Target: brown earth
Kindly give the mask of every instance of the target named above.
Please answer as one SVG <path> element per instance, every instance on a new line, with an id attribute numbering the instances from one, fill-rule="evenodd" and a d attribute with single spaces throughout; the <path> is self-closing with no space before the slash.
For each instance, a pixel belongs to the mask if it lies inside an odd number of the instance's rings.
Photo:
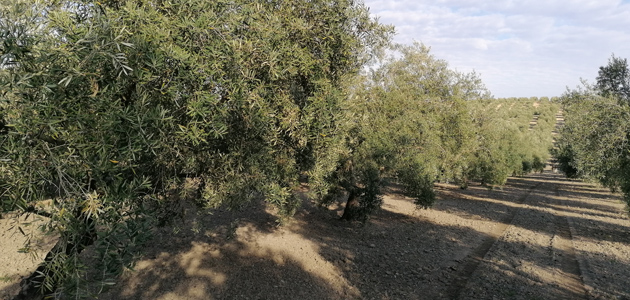
<path id="1" fill-rule="evenodd" d="M 276 228 L 273 214 L 255 205 L 239 212 L 216 211 L 211 214 L 188 213 L 186 220 L 177 228 L 162 228 L 142 259 L 99 299 L 470 299 L 630 299 L 630 221 L 619 197 L 595 186 L 566 179 L 550 170 L 541 173 L 519 178 L 511 178 L 505 188 L 492 190 L 476 185 L 464 191 L 453 185 L 438 185 L 439 201 L 432 209 L 417 210 L 411 200 L 398 194 L 395 186 L 388 191 L 383 208 L 365 224 L 339 221 L 341 207 L 319 208 L 305 203 L 291 223 Z M 9 281 L 28 274 L 21 263 L 31 260 L 23 253 L 7 253 L 7 238 L 15 240 L 12 245 L 20 247 L 19 233 L 10 234 L 3 230 L 1 275 L 5 284 L 0 295 L 9 299 Z"/>
<path id="2" fill-rule="evenodd" d="M 36 268 L 48 251 L 53 247 L 57 240 L 56 237 L 44 235 L 40 228 L 47 220 L 44 218 L 33 214 L 21 216 L 19 219 L 11 214 L 0 216 L 0 299 L 10 299 L 20 291 L 19 283 L 23 277 L 29 276 Z"/>
<path id="3" fill-rule="evenodd" d="M 171 229 L 162 229 L 146 256 L 100 299 L 496 299 L 630 299 L 630 222 L 619 198 L 600 188 L 577 181 L 568 180 L 548 170 L 542 174 L 510 179 L 506 188 L 494 190 L 475 185 L 464 191 L 453 185 L 439 185 L 439 202 L 429 210 L 418 210 L 409 199 L 397 193 L 394 186 L 387 194 L 383 208 L 364 225 L 339 221 L 340 207 L 320 208 L 305 204 L 290 224 L 276 228 L 273 215 L 258 206 L 239 212 L 215 212 L 211 215 L 189 216 L 176 233 Z"/>

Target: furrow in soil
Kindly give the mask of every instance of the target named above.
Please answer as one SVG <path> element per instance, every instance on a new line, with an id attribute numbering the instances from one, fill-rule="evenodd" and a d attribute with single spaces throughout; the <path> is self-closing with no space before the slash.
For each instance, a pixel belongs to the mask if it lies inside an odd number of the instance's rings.
<path id="1" fill-rule="evenodd" d="M 484 258 L 492 247 L 512 223 L 515 216 L 515 211 L 505 217 L 488 236 L 478 247 L 474 249 L 462 263 L 460 271 L 456 274 L 448 291 L 449 298 L 453 299 L 457 299 L 460 295 L 473 274 L 478 267 L 484 260 Z M 527 193 L 519 198 L 517 202 L 518 205 L 522 205 L 526 200 L 534 189 L 535 189 L 542 183 L 536 183 L 528 189 Z"/>
<path id="2" fill-rule="evenodd" d="M 556 209 L 556 197 L 553 186 L 551 173 L 529 175 L 530 182 L 538 182 L 527 194 L 524 201 L 517 208 L 510 224 L 488 250 L 473 272 L 467 277 L 465 285 L 456 297 L 459 299 L 585 299 L 585 290 L 581 280 L 579 267 L 572 244 L 569 226 L 566 219 Z"/>

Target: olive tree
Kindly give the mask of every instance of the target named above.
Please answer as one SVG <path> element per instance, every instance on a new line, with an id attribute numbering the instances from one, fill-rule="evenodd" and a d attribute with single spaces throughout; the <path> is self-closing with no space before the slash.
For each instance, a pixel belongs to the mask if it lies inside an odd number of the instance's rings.
<path id="1" fill-rule="evenodd" d="M 475 74 L 461 74 L 449 69 L 447 63 L 432 56 L 428 47 L 417 43 L 412 46 L 396 46 L 392 55 L 384 60 L 379 67 L 352 84 L 346 110 L 352 120 L 347 141 L 347 150 L 340 157 L 338 167 L 329 178 L 330 184 L 327 190 L 319 191 L 323 203 L 335 199 L 342 193 L 347 193 L 348 197 L 343 219 L 364 219 L 382 204 L 381 189 L 387 178 L 392 178 L 403 184 L 408 195 L 414 198 L 419 206 L 428 208 L 435 200 L 434 181 L 441 179 L 461 179 L 467 167 L 467 157 L 471 157 L 474 149 L 471 143 L 473 134 L 470 118 L 465 101 L 486 96 L 487 92 Z"/>
<path id="2" fill-rule="evenodd" d="M 596 87 L 604 97 L 613 96 L 618 98 L 626 104 L 630 101 L 630 70 L 628 66 L 627 59 L 616 57 L 613 54 L 606 65 L 599 68 L 598 75 L 596 79 Z"/>
<path id="3" fill-rule="evenodd" d="M 518 98 L 509 98 L 505 99 L 493 99 L 468 102 L 476 134 L 477 146 L 474 156 L 469 165 L 469 175 L 471 179 L 476 179 L 487 185 L 504 185 L 509 176 L 515 175 L 519 176 L 535 171 L 542 171 L 550 155 L 549 151 L 553 144 L 552 132 L 555 127 L 555 116 L 559 108 L 557 104 L 536 99 Z"/>
<path id="4" fill-rule="evenodd" d="M 387 44 L 392 29 L 371 18 L 365 6 L 352 0 L 276 1 L 135 0 L 87 1 L 58 0 L 54 1 L 21 0 L 7 4 L 0 17 L 1 51 L 0 108 L 0 195 L 3 209 L 39 214 L 49 218 L 48 229 L 61 237 L 36 273 L 25 282 L 24 295 L 39 290 L 46 293 L 60 292 L 81 294 L 83 267 L 78 255 L 85 247 L 95 243 L 104 277 L 114 276 L 133 256 L 135 247 L 146 241 L 151 228 L 173 213 L 182 195 L 181 184 L 188 177 L 200 182 L 192 192 L 199 206 L 238 206 L 255 198 L 264 198 L 288 217 L 299 203 L 294 192 L 301 174 L 310 174 L 314 185 L 336 166 L 347 133 L 340 129 L 345 79 L 355 74 L 380 46 Z M 50 205 L 40 208 L 43 200 Z"/>
<path id="5" fill-rule="evenodd" d="M 565 125 L 562 130 L 556 154 L 562 170 L 569 176 L 593 179 L 614 190 L 620 189 L 624 193 L 627 203 L 630 195 L 630 161 L 627 154 L 630 149 L 628 147 L 630 127 L 630 107 L 623 103 L 619 103 L 617 97 L 601 97 L 598 90 L 587 87 L 569 91 L 563 96 L 563 106 L 565 113 Z"/>
<path id="6" fill-rule="evenodd" d="M 630 161 L 628 157 L 628 143 L 630 128 L 630 107 L 628 103 L 630 80 L 630 74 L 626 59 L 617 58 L 613 55 L 606 66 L 600 67 L 597 82 L 593 85 L 585 82 L 575 89 L 568 90 L 561 98 L 563 109 L 565 113 L 565 125 L 562 130 L 555 155 L 558 160 L 561 170 L 570 177 L 578 177 L 596 180 L 613 190 L 621 189 L 627 202 L 630 203 Z"/>

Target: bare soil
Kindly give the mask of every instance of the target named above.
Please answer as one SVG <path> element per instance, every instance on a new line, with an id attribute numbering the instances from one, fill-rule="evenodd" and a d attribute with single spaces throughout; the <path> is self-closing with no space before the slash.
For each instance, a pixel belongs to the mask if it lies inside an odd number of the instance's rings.
<path id="1" fill-rule="evenodd" d="M 630 221 L 619 197 L 595 186 L 566 179 L 548 169 L 545 173 L 511 179 L 503 189 L 490 190 L 480 186 L 472 186 L 466 191 L 452 185 L 439 185 L 440 199 L 432 209 L 418 210 L 410 199 L 400 195 L 394 186 L 387 194 L 383 208 L 365 224 L 338 221 L 342 207 L 319 208 L 306 203 L 288 226 L 276 227 L 273 214 L 260 207 L 251 207 L 239 212 L 217 211 L 210 215 L 196 215 L 191 212 L 175 233 L 171 227 L 162 229 L 146 256 L 100 299 L 560 299 L 630 299 Z"/>
<path id="2" fill-rule="evenodd" d="M 0 216 L 0 299 L 10 299 L 19 292 L 20 288 L 19 284 L 22 278 L 29 276 L 52 248 L 57 241 L 57 237 L 44 235 L 40 227 L 47 221 L 45 218 L 32 214 L 19 217 L 11 214 Z"/>
<path id="3" fill-rule="evenodd" d="M 630 220 L 620 197 L 596 186 L 568 179 L 547 169 L 544 173 L 510 179 L 504 188 L 491 190 L 476 184 L 463 191 L 456 186 L 444 184 L 438 186 L 439 200 L 432 209 L 418 209 L 392 185 L 388 191 L 383 208 L 365 224 L 340 221 L 341 205 L 321 209 L 306 202 L 289 224 L 277 227 L 273 213 L 258 204 L 238 212 L 214 211 L 210 214 L 190 211 L 177 227 L 161 228 L 145 256 L 99 299 L 475 299 L 630 299 Z M 11 219 L 1 219 L 0 298 L 8 299 L 17 292 L 19 279 L 35 268 L 37 262 L 28 254 L 19 252 L 25 237 L 15 228 L 10 232 Z"/>

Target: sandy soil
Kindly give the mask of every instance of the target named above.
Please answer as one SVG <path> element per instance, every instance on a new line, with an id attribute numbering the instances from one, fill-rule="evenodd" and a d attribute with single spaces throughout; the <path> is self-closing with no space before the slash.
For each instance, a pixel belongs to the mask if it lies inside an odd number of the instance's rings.
<path id="1" fill-rule="evenodd" d="M 51 250 L 58 238 L 44 235 L 39 227 L 47 221 L 45 218 L 35 215 L 26 215 L 18 218 L 12 214 L 4 215 L 0 219 L 0 299 L 9 299 L 18 293 L 20 288 L 19 283 L 22 278 L 31 274 L 37 267 L 47 252 Z"/>

